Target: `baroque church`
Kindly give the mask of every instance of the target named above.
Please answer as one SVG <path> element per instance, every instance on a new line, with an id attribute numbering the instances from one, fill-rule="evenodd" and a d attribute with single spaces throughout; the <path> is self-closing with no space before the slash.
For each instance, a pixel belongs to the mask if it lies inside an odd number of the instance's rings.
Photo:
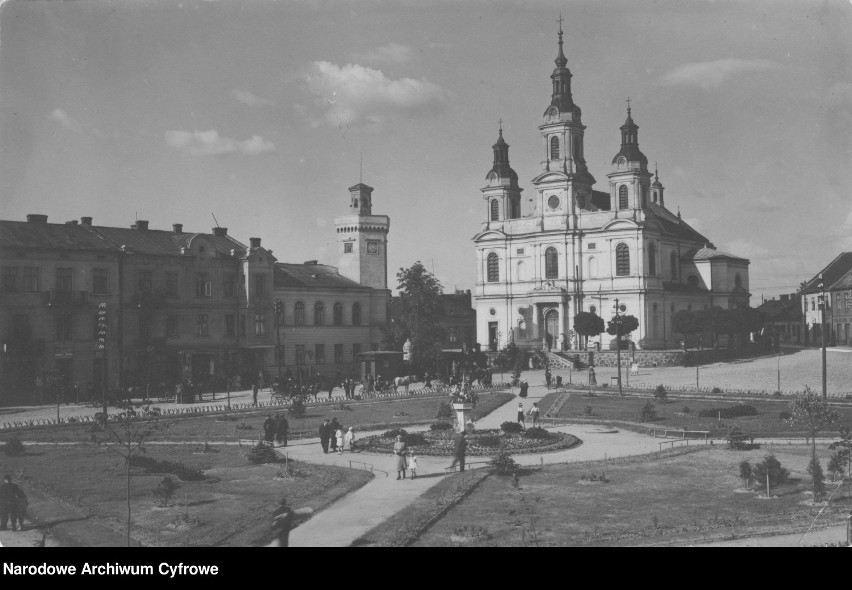
<path id="1" fill-rule="evenodd" d="M 574 103 L 560 25 L 556 67 L 551 75 L 552 95 L 540 126 L 544 157 L 539 173 L 531 180 L 535 191 L 532 210 L 523 213 L 518 175 L 509 165 L 509 148 L 501 129 L 493 150 L 493 164 L 482 190 L 485 218 L 480 231 L 473 238 L 478 259 L 474 303 L 477 314 L 477 340 L 493 352 L 511 343 L 528 348 L 576 349 L 582 340 L 573 331 L 573 317 L 580 311 L 592 312 L 608 322 L 614 315 L 615 302 L 639 320 L 639 328 L 628 336 L 638 349 L 678 348 L 682 335 L 673 330 L 672 317 L 680 310 L 747 307 L 749 302 L 748 260 L 718 250 L 708 239 L 666 208 L 663 186 L 657 174 L 649 171 L 647 158 L 639 149 L 638 130 L 628 103 L 627 119 L 620 128 L 621 144 L 608 171 L 609 190 L 595 190 L 596 180 L 588 169 L 583 153 L 584 131 L 580 106 Z M 603 334 L 588 343 L 606 349 L 615 348 L 615 337 Z"/>

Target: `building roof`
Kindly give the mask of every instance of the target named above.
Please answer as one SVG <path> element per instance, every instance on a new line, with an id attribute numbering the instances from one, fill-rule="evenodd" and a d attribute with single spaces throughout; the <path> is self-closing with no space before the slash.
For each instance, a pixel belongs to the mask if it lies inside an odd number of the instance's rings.
<path id="1" fill-rule="evenodd" d="M 657 203 L 648 203 L 648 210 L 653 213 L 654 219 L 660 223 L 668 235 L 686 240 L 690 240 L 707 243 L 709 240 L 676 215 Z"/>
<path id="2" fill-rule="evenodd" d="M 825 288 L 833 287 L 840 279 L 852 269 L 852 252 L 842 252 L 824 268 L 812 278 L 808 281 L 802 292 L 808 294 L 816 293 L 820 291 L 818 287 L 819 282 L 819 275 L 823 274 L 823 283 Z"/>
<path id="3" fill-rule="evenodd" d="M 830 285 L 829 290 L 833 291 L 835 290 L 852 289 L 852 270 L 844 275 L 838 280 L 834 283 Z"/>
<path id="4" fill-rule="evenodd" d="M 465 317 L 476 316 L 476 312 L 471 305 L 471 295 L 470 291 L 464 291 L 462 292 L 442 294 L 440 298 L 443 315 L 446 316 L 461 318 Z"/>
<path id="5" fill-rule="evenodd" d="M 800 301 L 800 297 L 794 296 L 786 299 L 773 299 L 766 301 L 757 308 L 769 321 L 801 321 L 802 317 L 802 310 Z"/>
<path id="6" fill-rule="evenodd" d="M 372 290 L 372 288 L 340 275 L 336 268 L 328 265 L 313 263 L 296 264 L 292 263 L 276 263 L 274 270 L 274 288 L 312 288 Z"/>
<path id="7" fill-rule="evenodd" d="M 694 250 L 690 250 L 683 256 L 692 260 L 703 260 L 724 259 L 749 262 L 747 259 L 715 249 L 715 248 L 704 247 Z"/>
<path id="8" fill-rule="evenodd" d="M 102 251 L 114 249 L 111 245 L 82 226 L 73 224 L 36 223 L 0 220 L 0 247 L 34 249 L 97 250 Z"/>
<path id="9" fill-rule="evenodd" d="M 188 248 L 192 240 L 197 236 L 202 236 L 221 254 L 230 255 L 231 250 L 235 250 L 238 255 L 244 254 L 247 249 L 245 245 L 227 235 L 219 236 L 212 234 L 188 233 L 176 233 L 172 231 L 160 230 L 141 230 L 130 228 L 106 227 L 97 226 L 92 229 L 117 247 L 125 246 L 128 251 L 141 254 L 181 256 L 181 248 Z"/>

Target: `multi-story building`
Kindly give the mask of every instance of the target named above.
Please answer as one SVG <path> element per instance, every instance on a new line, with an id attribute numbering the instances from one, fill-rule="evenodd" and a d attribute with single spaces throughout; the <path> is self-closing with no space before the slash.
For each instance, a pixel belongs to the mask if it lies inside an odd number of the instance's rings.
<path id="1" fill-rule="evenodd" d="M 765 320 L 765 330 L 764 335 L 772 338 L 774 343 L 781 344 L 798 344 L 803 342 L 801 294 L 783 294 L 777 299 L 773 298 L 762 303 L 757 309 L 762 313 Z"/>
<path id="2" fill-rule="evenodd" d="M 802 286 L 802 307 L 804 319 L 804 330 L 805 344 L 818 345 L 822 344 L 822 324 L 829 326 L 826 330 L 826 343 L 831 344 L 836 341 L 837 335 L 833 329 L 836 325 L 832 318 L 834 306 L 829 292 L 844 276 L 852 270 L 852 252 L 842 252 L 825 267 Z M 826 294 L 824 311 L 820 304 L 823 294 Z"/>
<path id="3" fill-rule="evenodd" d="M 580 107 L 573 103 L 570 72 L 563 52 L 562 32 L 560 28 L 556 68 L 551 75 L 552 95 L 539 128 L 543 144 L 541 170 L 532 180 L 535 193 L 532 211 L 522 212 L 518 176 L 509 164 L 509 148 L 501 131 L 493 148 L 494 160 L 482 191 L 485 219 L 480 232 L 474 236 L 477 264 L 474 304 L 477 316 L 477 340 L 494 350 L 510 342 L 529 347 L 576 345 L 571 319 L 581 310 L 599 314 L 606 320 L 612 318 L 615 301 L 639 321 L 639 329 L 631 336 L 638 348 L 665 348 L 680 340 L 672 328 L 672 317 L 677 311 L 749 306 L 749 260 L 719 251 L 703 236 L 665 206 L 664 189 L 657 173 L 651 174 L 638 142 L 638 130 L 628 105 L 626 122 L 621 126 L 621 147 L 612 159 L 608 192 L 593 189 L 595 181 L 586 164 L 583 147 L 586 126 L 582 124 Z M 601 335 L 605 347 L 614 345 L 614 337 Z"/>
<path id="4" fill-rule="evenodd" d="M 843 345 L 848 345 L 852 344 L 852 332 L 850 332 L 850 325 L 852 325 L 852 271 L 849 271 L 829 287 L 829 293 L 827 297 L 831 299 L 831 324 L 833 328 L 832 343 Z"/>
<path id="5" fill-rule="evenodd" d="M 472 296 L 470 290 L 457 290 L 453 293 L 446 293 L 441 296 L 442 314 L 437 320 L 439 324 L 445 331 L 444 349 L 461 349 L 465 347 L 469 350 L 473 350 L 476 342 L 476 312 L 472 307 Z"/>

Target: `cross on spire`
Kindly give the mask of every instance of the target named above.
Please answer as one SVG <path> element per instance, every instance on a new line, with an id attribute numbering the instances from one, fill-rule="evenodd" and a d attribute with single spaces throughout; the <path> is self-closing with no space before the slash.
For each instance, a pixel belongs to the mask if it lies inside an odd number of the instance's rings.
<path id="1" fill-rule="evenodd" d="M 630 105 L 631 99 L 628 97 L 626 101 L 626 102 L 628 106 L 628 112 L 629 114 L 631 109 Z"/>
<path id="2" fill-rule="evenodd" d="M 562 33 L 562 26 L 563 18 L 560 11 L 560 15 L 558 20 L 557 18 L 559 25 L 559 32 Z"/>
<path id="3" fill-rule="evenodd" d="M 501 134 L 502 132 L 502 119 L 503 118 L 499 119 L 499 128 Z"/>

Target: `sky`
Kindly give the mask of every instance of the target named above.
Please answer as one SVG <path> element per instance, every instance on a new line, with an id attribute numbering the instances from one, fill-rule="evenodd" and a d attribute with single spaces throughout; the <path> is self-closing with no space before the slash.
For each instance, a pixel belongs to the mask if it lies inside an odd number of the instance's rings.
<path id="1" fill-rule="evenodd" d="M 92 215 L 95 225 L 129 226 L 137 219 L 148 219 L 153 230 L 183 222 L 186 231 L 209 231 L 217 222 L 243 243 L 256 236 L 280 261 L 337 263 L 334 217 L 348 212 L 348 188 L 361 180 L 373 187 L 373 212 L 391 216 L 388 250 L 390 287 L 397 269 L 421 260 L 449 290 L 474 287 L 475 259 L 472 237 L 486 217 L 482 193 L 501 119 L 513 166 L 529 199 L 544 148 L 537 128 L 549 103 L 560 12 L 575 103 L 583 109 L 586 160 L 600 190 L 609 190 L 606 175 L 618 149 L 629 96 L 642 152 L 658 166 L 667 204 L 721 249 L 750 259 L 751 302 L 793 291 L 852 243 L 852 8 L 850 0 L 699 1 L 695 0 L 565 1 L 277 1 L 263 0 L 75 1 L 7 0 L 0 8 L 0 219 L 24 220 L 28 213 L 45 213 L 53 223 Z"/>

